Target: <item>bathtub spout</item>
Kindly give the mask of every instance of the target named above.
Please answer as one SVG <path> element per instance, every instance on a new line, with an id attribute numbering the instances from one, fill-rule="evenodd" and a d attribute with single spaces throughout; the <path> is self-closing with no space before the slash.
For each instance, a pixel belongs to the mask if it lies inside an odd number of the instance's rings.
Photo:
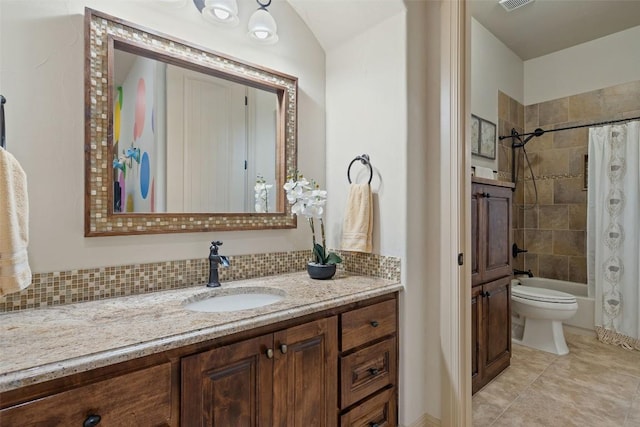
<path id="1" fill-rule="evenodd" d="M 528 275 L 528 277 L 534 277 L 534 276 L 530 269 L 526 271 L 523 270 L 513 269 L 513 274 L 516 275 Z"/>

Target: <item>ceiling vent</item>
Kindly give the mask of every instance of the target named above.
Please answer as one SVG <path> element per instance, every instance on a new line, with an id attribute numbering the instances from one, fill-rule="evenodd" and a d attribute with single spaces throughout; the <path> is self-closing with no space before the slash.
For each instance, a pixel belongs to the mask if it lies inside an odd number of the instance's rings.
<path id="1" fill-rule="evenodd" d="M 533 2 L 535 0 L 500 0 L 498 4 L 502 5 L 507 12 L 510 12 L 521 7 Z"/>

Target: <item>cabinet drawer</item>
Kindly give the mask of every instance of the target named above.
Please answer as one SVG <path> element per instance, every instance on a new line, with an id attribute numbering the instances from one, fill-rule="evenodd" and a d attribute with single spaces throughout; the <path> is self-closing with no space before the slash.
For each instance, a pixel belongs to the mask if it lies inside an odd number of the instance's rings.
<path id="1" fill-rule="evenodd" d="M 396 300 L 391 300 L 347 312 L 341 315 L 342 324 L 341 333 L 342 337 L 341 350 L 346 351 L 368 342 L 391 334 L 396 331 Z"/>
<path id="2" fill-rule="evenodd" d="M 373 393 L 393 383 L 396 377 L 396 339 L 395 337 L 365 348 L 341 358 L 341 408 L 343 409 Z"/>
<path id="3" fill-rule="evenodd" d="M 396 407 L 395 388 L 389 388 L 356 407 L 341 417 L 341 427 L 369 427 L 373 426 L 384 427 L 396 427 Z"/>
<path id="4" fill-rule="evenodd" d="M 1 410 L 0 417 L 2 426 L 40 427 L 65 426 L 82 426 L 89 415 L 97 415 L 101 417 L 100 426 L 168 426 L 171 418 L 171 363 L 160 365 L 73 389 L 30 402 Z"/>

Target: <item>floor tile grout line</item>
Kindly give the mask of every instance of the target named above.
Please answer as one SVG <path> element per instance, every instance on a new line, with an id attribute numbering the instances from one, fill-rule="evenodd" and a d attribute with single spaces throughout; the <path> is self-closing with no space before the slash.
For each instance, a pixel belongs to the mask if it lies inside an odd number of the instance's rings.
<path id="1" fill-rule="evenodd" d="M 542 378 L 547 378 L 549 369 L 556 366 L 566 358 L 556 355 L 551 355 L 552 359 L 542 361 L 542 364 L 547 364 L 540 373 L 535 375 L 533 379 L 525 383 L 521 391 L 516 394 L 515 398 L 509 400 L 506 406 L 494 419 L 489 422 L 488 426 L 495 427 L 502 418 L 508 411 L 512 410 L 515 403 L 522 401 L 524 394 L 528 393 L 533 385 Z M 633 409 L 635 404 L 640 404 L 640 383 L 634 391 L 628 390 L 632 393 L 624 393 L 623 395 L 629 398 L 626 408 L 626 413 L 623 412 L 624 418 L 623 422 L 625 427 L 632 427 L 629 423 L 630 417 L 635 417 Z M 587 354 L 594 349 L 591 343 L 582 342 L 578 339 L 577 348 L 572 347 L 571 354 L 582 354 L 585 350 Z M 620 372 L 623 376 L 631 378 L 635 380 L 639 379 L 635 372 L 629 372 L 625 370 L 625 372 Z M 586 388 L 597 394 L 597 389 L 591 389 L 590 384 L 585 384 Z M 528 359 L 525 352 L 525 356 L 522 360 L 523 364 Z M 577 363 L 582 360 L 576 360 Z M 585 343 L 586 346 L 580 345 Z M 512 363 L 512 367 L 515 365 Z"/>
<path id="2" fill-rule="evenodd" d="M 527 384 L 522 391 L 518 393 L 518 394 L 507 406 L 491 423 L 489 427 L 493 426 L 499 419 L 514 403 L 520 399 L 521 395 L 525 393 L 531 386 L 534 383 L 546 372 L 549 367 L 557 361 L 559 357 L 555 356 L 551 362 L 545 367 L 541 373 L 537 375 L 534 379 Z"/>

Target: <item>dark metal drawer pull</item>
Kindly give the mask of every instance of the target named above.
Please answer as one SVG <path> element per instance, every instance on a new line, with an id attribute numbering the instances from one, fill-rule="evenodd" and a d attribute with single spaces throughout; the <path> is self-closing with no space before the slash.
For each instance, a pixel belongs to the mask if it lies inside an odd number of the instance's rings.
<path id="1" fill-rule="evenodd" d="M 369 371 L 373 376 L 378 375 L 380 371 L 376 368 L 370 368 Z"/>
<path id="2" fill-rule="evenodd" d="M 370 322 L 371 326 L 374 327 L 374 328 L 379 326 L 379 322 L 374 320 Z"/>
<path id="3" fill-rule="evenodd" d="M 97 426 L 100 422 L 102 418 L 98 415 L 92 414 L 87 417 L 83 423 L 83 427 L 93 427 Z"/>

